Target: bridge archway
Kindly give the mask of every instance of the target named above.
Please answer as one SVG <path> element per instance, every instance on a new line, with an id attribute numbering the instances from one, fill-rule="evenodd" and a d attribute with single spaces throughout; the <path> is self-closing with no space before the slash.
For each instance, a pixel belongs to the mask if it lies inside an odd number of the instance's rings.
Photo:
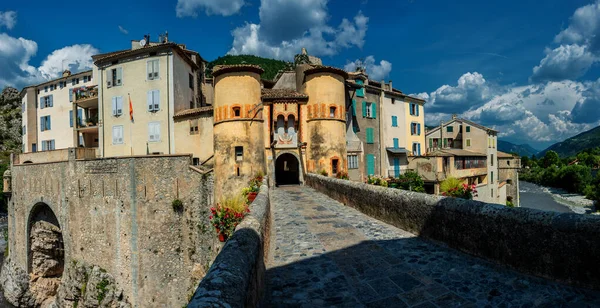
<path id="1" fill-rule="evenodd" d="M 275 164 L 275 176 L 276 184 L 279 185 L 300 184 L 300 162 L 296 156 L 290 153 L 281 153 L 277 158 Z"/>
<path id="2" fill-rule="evenodd" d="M 29 214 L 27 236 L 28 234 L 28 272 L 42 278 L 61 278 L 64 268 L 64 245 L 61 226 L 58 219 L 53 210 L 46 203 L 40 202 L 34 205 Z"/>

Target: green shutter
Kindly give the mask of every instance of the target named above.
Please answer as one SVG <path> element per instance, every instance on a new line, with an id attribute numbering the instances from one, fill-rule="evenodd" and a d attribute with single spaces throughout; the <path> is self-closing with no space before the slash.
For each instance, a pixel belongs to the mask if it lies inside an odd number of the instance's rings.
<path id="1" fill-rule="evenodd" d="M 443 145 L 445 149 L 447 146 L 447 140 L 445 137 L 443 140 Z"/>
<path id="2" fill-rule="evenodd" d="M 377 107 L 375 103 L 373 103 L 375 102 L 371 103 L 372 111 L 372 118 L 376 119 L 377 117 Z"/>
<path id="3" fill-rule="evenodd" d="M 352 116 L 356 116 L 356 100 L 353 99 L 352 102 Z"/>
<path id="4" fill-rule="evenodd" d="M 367 175 L 374 175 L 375 173 L 375 158 L 373 154 L 368 154 L 366 155 L 367 171 Z"/>
<path id="5" fill-rule="evenodd" d="M 430 149 L 433 148 L 433 141 L 432 143 L 433 139 L 431 137 L 429 140 L 429 147 Z"/>
<path id="6" fill-rule="evenodd" d="M 363 101 L 362 106 L 362 114 L 363 118 L 366 117 L 367 111 L 367 105 L 366 101 Z"/>
<path id="7" fill-rule="evenodd" d="M 470 128 L 472 127 L 468 126 L 466 128 L 466 132 L 470 132 Z"/>
<path id="8" fill-rule="evenodd" d="M 366 128 L 366 140 L 368 144 L 373 144 L 374 141 L 372 140 L 374 139 L 373 132 L 373 128 Z"/>

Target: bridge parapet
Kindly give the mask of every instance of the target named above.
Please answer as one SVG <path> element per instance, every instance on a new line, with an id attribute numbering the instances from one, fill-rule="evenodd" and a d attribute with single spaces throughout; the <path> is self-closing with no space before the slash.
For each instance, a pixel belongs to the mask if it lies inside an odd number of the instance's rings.
<path id="1" fill-rule="evenodd" d="M 600 289 L 600 216 L 548 212 L 525 208 L 512 208 L 475 201 L 435 196 L 325 177 L 309 173 L 306 177 L 306 184 L 327 195 L 370 216 L 423 237 L 446 243 L 453 248 L 509 266 L 523 272 L 584 287 Z"/>

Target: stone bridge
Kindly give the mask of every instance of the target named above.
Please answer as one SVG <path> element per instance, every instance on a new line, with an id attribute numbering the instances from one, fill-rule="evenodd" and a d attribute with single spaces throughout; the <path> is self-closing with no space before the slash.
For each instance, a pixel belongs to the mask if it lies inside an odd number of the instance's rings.
<path id="1" fill-rule="evenodd" d="M 270 220 L 263 215 L 251 226 L 240 226 L 219 255 L 198 288 L 188 307 L 256 306 L 269 307 L 555 307 L 597 307 L 600 303 L 599 265 L 600 259 L 600 217 L 553 213 L 520 208 L 516 209 L 464 200 L 448 199 L 340 180 L 309 174 L 305 186 L 287 186 L 271 188 L 269 198 L 260 200 L 271 213 Z M 271 222 L 270 231 L 257 226 L 257 221 Z"/>

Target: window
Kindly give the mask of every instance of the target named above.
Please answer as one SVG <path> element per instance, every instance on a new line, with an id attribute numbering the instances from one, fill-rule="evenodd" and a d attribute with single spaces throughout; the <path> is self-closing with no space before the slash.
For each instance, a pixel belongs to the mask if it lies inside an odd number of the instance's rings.
<path id="1" fill-rule="evenodd" d="M 40 104 L 40 109 L 51 107 L 53 107 L 53 95 L 47 95 L 49 96 L 40 97 L 40 101 L 39 106 Z"/>
<path id="2" fill-rule="evenodd" d="M 44 88 L 44 92 L 48 92 L 48 86 L 45 86 Z"/>
<path id="3" fill-rule="evenodd" d="M 413 143 L 412 150 L 413 155 L 416 156 L 420 156 L 421 154 L 421 147 L 420 143 Z"/>
<path id="4" fill-rule="evenodd" d="M 486 168 L 486 162 L 485 158 L 481 157 L 455 157 L 455 169 L 460 170 L 467 169 L 482 168 Z"/>
<path id="5" fill-rule="evenodd" d="M 495 155 L 491 154 L 491 161 L 490 162 L 491 166 L 494 166 L 494 156 Z"/>
<path id="6" fill-rule="evenodd" d="M 494 197 L 494 191 L 495 190 L 491 189 L 491 196 Z"/>
<path id="7" fill-rule="evenodd" d="M 374 135 L 373 128 L 366 128 L 366 140 L 367 144 L 373 144 L 374 142 Z"/>
<path id="8" fill-rule="evenodd" d="M 123 144 L 123 126 L 121 125 L 117 125 L 119 126 L 113 126 L 112 131 L 112 143 L 116 145 L 117 144 Z"/>
<path id="9" fill-rule="evenodd" d="M 471 139 L 466 139 L 466 146 L 469 147 L 471 146 Z"/>
<path id="10" fill-rule="evenodd" d="M 367 175 L 374 175 L 375 173 L 375 156 L 372 154 L 367 154 L 366 157 L 366 167 Z"/>
<path id="11" fill-rule="evenodd" d="M 335 118 L 336 112 L 336 107 L 330 107 L 330 118 Z"/>
<path id="12" fill-rule="evenodd" d="M 47 116 L 42 116 L 40 119 L 40 130 L 43 131 L 51 130 L 51 119 L 49 115 Z"/>
<path id="13" fill-rule="evenodd" d="M 151 60 L 147 61 L 147 80 L 154 80 L 159 79 L 159 60 L 157 59 L 153 59 L 155 60 Z"/>
<path id="14" fill-rule="evenodd" d="M 148 138 L 149 142 L 156 142 L 160 141 L 160 123 L 158 122 L 152 122 L 148 123 Z"/>
<path id="15" fill-rule="evenodd" d="M 25 135 L 26 133 L 26 127 L 24 124 L 22 127 L 22 134 Z"/>
<path id="16" fill-rule="evenodd" d="M 375 103 L 363 101 L 363 117 L 370 118 L 376 118 L 376 107 Z"/>
<path id="17" fill-rule="evenodd" d="M 364 86 L 363 88 L 364 83 L 362 79 L 357 79 L 355 80 L 356 84 L 360 86 L 360 88 L 356 90 L 356 96 L 359 97 L 364 97 Z"/>
<path id="18" fill-rule="evenodd" d="M 355 154 L 354 154 L 346 156 L 348 157 L 348 169 L 358 169 L 358 156 Z"/>
<path id="19" fill-rule="evenodd" d="M 190 72 L 189 77 L 189 87 L 190 89 L 194 89 L 194 78 L 192 74 Z"/>
<path id="20" fill-rule="evenodd" d="M 332 174 L 334 175 L 338 173 L 338 168 L 339 160 L 337 159 L 333 159 L 331 160 L 332 166 Z"/>
<path id="21" fill-rule="evenodd" d="M 494 183 L 494 173 L 495 172 L 491 171 L 491 183 Z"/>
<path id="22" fill-rule="evenodd" d="M 466 126 L 466 132 L 469 133 L 471 128 L 470 126 Z"/>
<path id="23" fill-rule="evenodd" d="M 116 86 L 121 86 L 122 84 L 122 80 L 123 76 L 122 69 L 120 66 L 119 68 L 115 68 L 107 70 L 107 86 L 108 88 Z"/>
<path id="24" fill-rule="evenodd" d="M 510 166 L 510 161 L 507 160 L 507 166 Z"/>
<path id="25" fill-rule="evenodd" d="M 391 121 L 392 119 L 392 127 L 398 127 L 397 120 L 397 116 L 392 116 Z"/>
<path id="26" fill-rule="evenodd" d="M 399 148 L 399 139 L 397 138 L 393 138 L 393 147 L 395 148 Z"/>
<path id="27" fill-rule="evenodd" d="M 391 98 L 391 104 L 395 104 L 395 98 Z"/>
<path id="28" fill-rule="evenodd" d="M 453 132 L 453 126 L 447 126 L 447 132 Z"/>
<path id="29" fill-rule="evenodd" d="M 47 151 L 54 150 L 55 148 L 55 144 L 54 140 L 43 140 L 42 143 L 42 151 Z"/>
<path id="30" fill-rule="evenodd" d="M 239 117 L 241 116 L 241 112 L 240 107 L 233 107 L 233 116 L 235 117 Z"/>
<path id="31" fill-rule="evenodd" d="M 243 159 L 243 147 L 241 146 L 236 146 L 235 149 L 235 160 L 239 162 L 241 162 Z"/>
<path id="32" fill-rule="evenodd" d="M 70 81 L 72 82 L 72 86 L 74 86 L 78 84 L 79 84 L 79 78 L 74 78 Z"/>
<path id="33" fill-rule="evenodd" d="M 88 80 L 87 81 L 87 76 L 83 76 L 83 81 L 85 84 Z"/>
<path id="34" fill-rule="evenodd" d="M 195 107 L 194 102 L 192 101 L 190 101 L 190 109 L 194 109 Z"/>
<path id="35" fill-rule="evenodd" d="M 419 105 L 414 103 L 411 103 L 410 106 L 410 115 L 419 116 Z"/>
<path id="36" fill-rule="evenodd" d="M 117 117 L 122 115 L 123 102 L 123 98 L 120 96 L 116 97 L 113 97 L 112 100 L 112 114 Z"/>
<path id="37" fill-rule="evenodd" d="M 193 165 L 196 166 L 200 165 L 200 161 L 199 158 L 195 157 L 193 159 Z"/>
<path id="38" fill-rule="evenodd" d="M 190 125 L 190 135 L 194 135 L 199 133 L 198 126 L 198 119 L 194 119 L 189 121 Z"/>
<path id="39" fill-rule="evenodd" d="M 37 152 L 37 144 L 36 143 L 32 143 L 32 152 Z"/>
<path id="40" fill-rule="evenodd" d="M 84 146 L 84 139 L 83 135 L 79 135 L 78 141 L 78 143 L 79 141 L 78 146 Z"/>
<path id="41" fill-rule="evenodd" d="M 160 90 L 151 90 L 147 92 L 147 103 L 148 111 L 152 112 L 156 112 L 160 110 Z"/>
<path id="42" fill-rule="evenodd" d="M 420 123 L 411 123 L 411 135 L 420 135 L 421 133 L 421 127 Z"/>

